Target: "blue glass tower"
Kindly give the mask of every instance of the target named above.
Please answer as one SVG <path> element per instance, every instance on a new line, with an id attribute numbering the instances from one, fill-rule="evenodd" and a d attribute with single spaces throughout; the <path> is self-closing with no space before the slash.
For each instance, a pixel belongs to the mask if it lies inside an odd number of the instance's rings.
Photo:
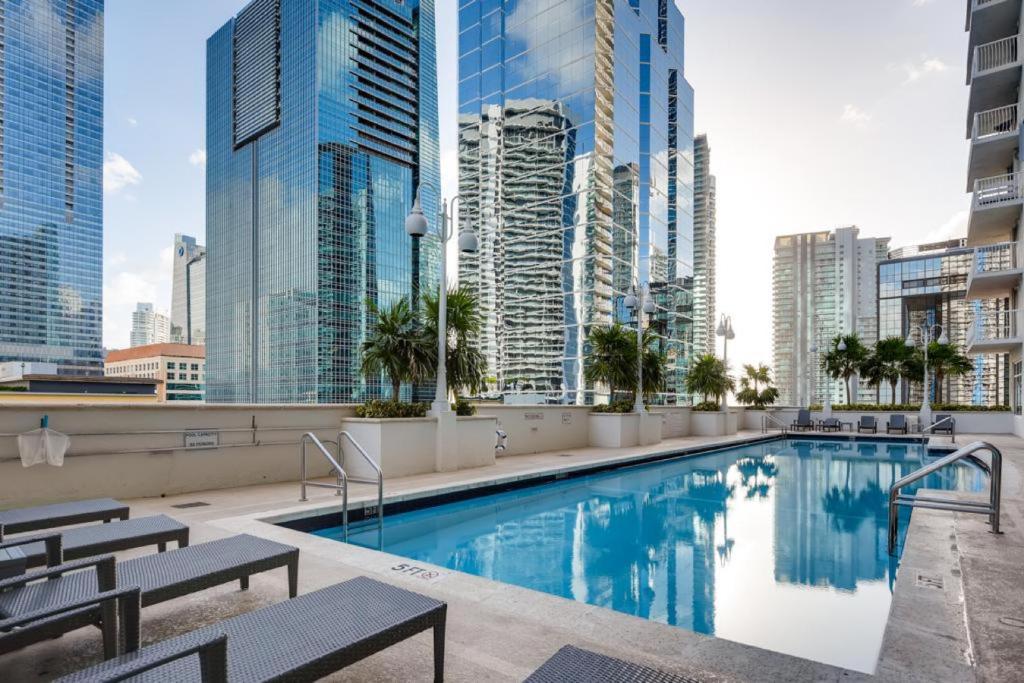
<path id="1" fill-rule="evenodd" d="M 593 326 L 630 321 L 622 301 L 634 282 L 648 283 L 658 312 L 643 324 L 652 326 L 669 361 L 668 400 L 681 393 L 693 341 L 693 91 L 684 74 L 684 18 L 670 0 L 505 0 L 459 0 L 459 154 L 461 211 L 480 232 L 480 252 L 460 260 L 460 281 L 476 288 L 484 305 L 485 329 L 481 343 L 500 390 L 526 389 L 580 404 L 604 390 L 585 382 L 586 337 Z"/>
<path id="2" fill-rule="evenodd" d="M 254 0 L 207 41 L 207 402 L 330 403 L 356 401 L 383 395 L 381 382 L 364 380 L 359 371 L 360 349 L 369 325 L 367 298 L 384 307 L 404 295 L 414 299 L 421 288 L 437 288 L 438 241 L 428 238 L 417 246 L 403 229 L 416 187 L 422 183 L 424 208 L 436 206 L 439 175 L 434 0 Z"/>
<path id="3" fill-rule="evenodd" d="M 54 362 L 64 374 L 102 374 L 102 211 L 103 139 L 103 0 L 50 0 L 44 3 L 0 0 L 0 283 L 0 361 Z"/>

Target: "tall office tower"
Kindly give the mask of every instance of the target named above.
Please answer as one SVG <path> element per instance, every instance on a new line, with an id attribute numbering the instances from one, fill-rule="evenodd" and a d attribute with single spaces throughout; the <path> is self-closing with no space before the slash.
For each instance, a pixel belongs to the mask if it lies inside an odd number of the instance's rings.
<path id="1" fill-rule="evenodd" d="M 622 301 L 635 280 L 648 285 L 659 310 L 645 324 L 653 327 L 669 360 L 669 393 L 680 392 L 692 349 L 693 225 L 693 92 L 684 75 L 684 20 L 674 4 L 661 0 L 568 0 L 556 3 L 525 0 L 515 4 L 468 0 L 459 9 L 459 149 L 460 215 L 479 231 L 480 251 L 459 261 L 460 282 L 477 291 L 486 325 L 480 341 L 499 391 L 533 390 L 567 402 L 585 403 L 607 388 L 588 386 L 584 378 L 586 337 L 592 327 L 630 320 Z"/>
<path id="2" fill-rule="evenodd" d="M 1006 302 L 992 299 L 968 300 L 966 296 L 975 261 L 975 249 L 964 246 L 962 238 L 946 242 L 906 247 L 890 252 L 890 258 L 878 264 L 878 327 L 880 337 L 912 337 L 920 343 L 919 327 L 941 325 L 953 347 L 961 351 L 968 349 L 974 320 L 1006 316 Z M 986 350 L 984 342 L 967 351 L 975 366 L 970 373 L 957 377 L 944 377 L 940 383 L 932 372 L 929 377 L 929 399 L 934 402 L 980 405 L 1005 405 L 1009 399 L 1009 360 L 1004 349 Z M 921 385 L 900 380 L 894 402 L 891 387 L 886 384 L 870 391 L 870 399 L 885 403 L 916 403 L 922 400 Z"/>
<path id="3" fill-rule="evenodd" d="M 878 338 L 877 303 L 877 264 L 887 257 L 889 238 L 860 238 L 858 227 L 848 227 L 835 230 L 776 237 L 773 270 L 773 366 L 782 404 L 807 406 L 812 403 L 823 403 L 829 394 L 834 404 L 857 400 L 857 382 L 853 383 L 854 396 L 848 398 L 844 381 L 830 381 L 820 367 L 820 359 L 836 335 L 856 333 L 865 345 L 873 346 Z"/>
<path id="4" fill-rule="evenodd" d="M 967 29 L 969 33 L 967 78 L 969 89 L 966 136 L 971 141 L 967 177 L 967 191 L 973 192 L 966 241 L 975 251 L 966 285 L 966 298 L 983 304 L 972 318 L 966 339 L 968 353 L 1009 354 L 1011 404 L 1016 415 L 1015 432 L 1024 436 L 1022 369 L 1024 365 L 1024 339 L 1020 309 L 1022 281 L 1021 219 L 1024 202 L 1024 166 L 1020 149 L 1021 129 L 1020 99 L 1024 84 L 1021 66 L 1020 40 L 1023 33 L 1019 5 L 1012 3 L 967 1 Z"/>
<path id="5" fill-rule="evenodd" d="M 422 202 L 433 228 L 439 182 L 434 0 L 254 0 L 210 38 L 207 45 L 207 402 L 337 403 L 384 395 L 383 381 L 365 379 L 359 371 L 361 347 L 371 323 L 367 299 L 384 308 L 404 296 L 418 302 L 418 291 L 436 289 L 440 250 L 434 237 L 415 243 L 403 229 L 417 187 L 422 187 Z"/>
<path id="6" fill-rule="evenodd" d="M 168 316 L 155 311 L 153 303 L 137 303 L 136 309 L 132 314 L 132 325 L 130 341 L 130 347 L 136 347 L 160 343 L 166 343 L 170 340 L 171 324 Z"/>
<path id="7" fill-rule="evenodd" d="M 693 299 L 694 353 L 696 357 L 715 352 L 715 303 L 716 289 L 715 285 L 716 271 L 716 177 L 711 174 L 711 151 L 706 135 L 701 134 L 694 141 L 694 276 Z"/>
<path id="8" fill-rule="evenodd" d="M 103 375 L 102 329 L 103 0 L 49 0 L 45 2 L 0 2 L 0 281 L 0 361 L 53 362 L 61 373 Z"/>
<path id="9" fill-rule="evenodd" d="M 206 256 L 206 247 L 198 245 L 194 237 L 180 234 L 175 234 L 173 261 L 173 281 L 171 311 L 171 342 L 203 346 L 205 340 Z"/>

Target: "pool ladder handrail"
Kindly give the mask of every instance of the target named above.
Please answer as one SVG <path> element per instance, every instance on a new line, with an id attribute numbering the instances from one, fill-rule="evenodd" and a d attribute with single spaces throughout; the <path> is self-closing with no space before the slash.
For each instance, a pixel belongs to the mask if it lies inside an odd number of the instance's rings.
<path id="1" fill-rule="evenodd" d="M 955 419 L 951 416 L 947 416 L 930 425 L 920 429 L 923 441 L 926 434 L 926 432 L 934 430 L 944 423 L 949 422 L 950 424 L 950 430 L 951 442 L 955 444 L 956 435 L 955 428 Z"/>
<path id="2" fill-rule="evenodd" d="M 976 441 L 899 479 L 894 483 L 889 492 L 888 547 L 889 554 L 894 554 L 898 533 L 898 507 L 903 506 L 962 512 L 988 515 L 992 533 L 1000 534 L 1002 455 L 998 448 L 987 442 Z M 969 458 L 988 472 L 990 480 L 990 494 L 988 503 L 947 499 L 928 496 L 902 494 L 901 489 L 947 466 Z M 988 451 L 991 456 L 991 464 L 987 464 L 975 455 L 978 451 Z"/>
<path id="3" fill-rule="evenodd" d="M 300 438 L 300 502 L 308 502 L 307 491 L 308 486 L 323 488 L 334 489 L 337 495 L 342 497 L 342 523 L 344 538 L 348 541 L 348 477 L 342 466 L 330 451 L 325 447 L 323 442 L 312 432 L 307 432 Z M 332 471 L 336 476 L 337 480 L 336 484 L 314 481 L 307 478 L 306 443 L 311 441 L 321 454 L 332 466 Z"/>
<path id="4" fill-rule="evenodd" d="M 769 422 L 774 423 L 776 427 L 780 430 L 780 433 L 784 434 L 788 434 L 788 425 L 774 416 L 767 414 L 762 415 L 761 424 L 761 428 L 762 434 L 767 434 L 771 428 Z"/>
<path id="5" fill-rule="evenodd" d="M 345 462 L 345 451 L 340 445 L 343 436 L 347 439 L 370 467 L 376 476 L 372 479 L 348 476 L 346 480 L 356 483 L 376 485 L 377 489 L 377 501 L 376 514 L 378 522 L 378 545 L 382 550 L 384 509 L 383 504 L 383 474 L 382 469 L 348 431 L 340 430 L 338 434 L 339 455 L 343 467 Z M 345 521 L 345 536 L 347 541 L 347 515 Z"/>

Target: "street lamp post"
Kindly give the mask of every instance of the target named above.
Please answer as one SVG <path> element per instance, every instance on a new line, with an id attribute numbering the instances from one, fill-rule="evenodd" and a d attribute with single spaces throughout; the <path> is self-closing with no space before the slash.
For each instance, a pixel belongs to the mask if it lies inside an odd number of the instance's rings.
<path id="1" fill-rule="evenodd" d="M 731 316 L 727 316 L 723 313 L 716 331 L 716 335 L 723 338 L 723 363 L 728 370 L 728 341 L 735 338 L 731 320 Z M 728 398 L 727 400 L 727 393 L 723 395 L 722 409 L 727 408 Z"/>
<path id="2" fill-rule="evenodd" d="M 454 234 L 452 223 L 452 211 L 459 200 L 457 195 L 450 202 L 442 199 L 438 214 L 438 224 L 437 235 L 441 243 L 440 266 L 438 329 L 438 357 L 435 398 L 431 408 L 431 413 L 436 416 L 452 412 L 448 396 L 446 370 L 447 330 L 447 260 L 446 245 Z M 428 234 L 429 224 L 423 212 L 420 197 L 421 184 L 417 189 L 413 207 L 405 222 L 406 232 L 414 239 L 420 239 Z M 475 253 L 478 249 L 477 235 L 468 227 L 458 234 L 458 245 L 461 253 Z M 437 191 L 431 184 L 425 186 Z"/>
<path id="3" fill-rule="evenodd" d="M 928 356 L 929 346 L 932 341 L 944 346 L 948 344 L 949 340 L 944 328 L 940 324 L 931 325 L 924 324 L 917 326 L 911 326 L 905 343 L 908 348 L 915 348 L 917 344 L 914 339 L 915 330 L 921 338 L 923 349 L 923 397 L 919 417 L 922 429 L 932 424 L 932 417 L 930 403 L 928 375 Z"/>
<path id="4" fill-rule="evenodd" d="M 643 346 L 642 337 L 643 333 L 642 314 L 653 315 L 656 310 L 654 302 L 649 298 L 649 286 L 634 282 L 631 292 L 624 298 L 624 305 L 631 313 L 635 310 L 637 314 L 637 382 L 636 394 L 634 406 L 634 412 L 642 415 L 645 411 L 643 396 Z"/>

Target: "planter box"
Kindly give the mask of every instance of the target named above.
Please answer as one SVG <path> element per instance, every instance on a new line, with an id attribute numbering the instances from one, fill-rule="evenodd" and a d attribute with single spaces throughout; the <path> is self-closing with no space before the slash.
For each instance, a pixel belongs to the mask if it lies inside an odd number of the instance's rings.
<path id="1" fill-rule="evenodd" d="M 644 446 L 658 444 L 662 442 L 663 434 L 664 414 L 647 412 L 640 416 L 638 438 L 639 444 Z"/>
<path id="2" fill-rule="evenodd" d="M 495 416 L 468 416 L 466 417 L 457 417 L 458 450 L 457 469 L 464 469 L 491 465 L 495 464 L 497 419 Z"/>
<path id="3" fill-rule="evenodd" d="M 436 418 L 420 418 L 373 419 L 367 418 L 349 418 L 341 420 L 341 429 L 349 432 L 365 451 L 382 468 L 385 479 L 435 472 Z M 352 476 L 372 479 L 376 475 L 350 443 L 343 440 L 341 446 L 345 455 L 345 471 Z"/>
<path id="4" fill-rule="evenodd" d="M 663 415 L 662 434 L 663 439 L 681 438 L 690 435 L 691 409 L 687 407 L 676 408 L 670 407 L 661 407 L 651 411 L 654 413 Z"/>
<path id="5" fill-rule="evenodd" d="M 736 434 L 738 429 L 739 415 L 731 411 L 719 411 L 715 412 L 693 411 L 690 417 L 691 436 L 723 436 Z"/>
<path id="6" fill-rule="evenodd" d="M 589 444 L 594 447 L 617 448 L 634 447 L 639 445 L 639 430 L 640 416 L 636 413 L 621 414 L 609 413 L 591 413 L 588 418 L 589 438 Z"/>

